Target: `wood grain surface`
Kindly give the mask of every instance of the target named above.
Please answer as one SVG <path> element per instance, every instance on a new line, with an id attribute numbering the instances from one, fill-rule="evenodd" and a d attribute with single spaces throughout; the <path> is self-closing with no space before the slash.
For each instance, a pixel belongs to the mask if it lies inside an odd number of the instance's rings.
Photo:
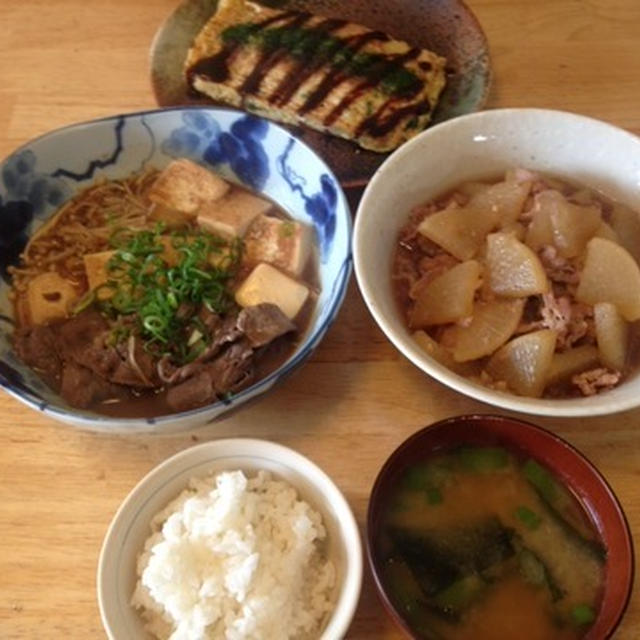
<path id="1" fill-rule="evenodd" d="M 303 368 L 268 397 L 223 422 L 178 436 L 142 437 L 105 436 L 75 430 L 31 411 L 6 394 L 0 392 L 0 639 L 104 639 L 95 594 L 96 563 L 105 530 L 119 504 L 140 478 L 160 461 L 194 443 L 227 436 L 247 436 L 270 439 L 292 447 L 311 458 L 332 476 L 351 503 L 363 533 L 368 494 L 378 469 L 394 448 L 415 430 L 438 419 L 465 412 L 492 412 L 491 407 L 464 397 L 428 378 L 397 353 L 373 323 L 353 281 L 343 308 L 320 348 Z M 148 53 L 154 33 L 178 0 L 1 0 L 0 5 L 0 155 L 4 156 L 31 138 L 59 126 L 102 116 L 154 107 L 149 80 Z M 640 2 L 636 0 L 469 0 L 489 39 L 495 76 L 489 107 L 530 106 L 564 109 L 600 118 L 640 134 Z M 609 417 L 585 419 L 531 419 L 571 441 L 601 469 L 621 500 L 636 540 L 640 540 L 640 410 Z M 370 574 L 366 568 L 360 603 L 348 639 L 401 638 L 376 599 Z M 615 640 L 640 639 L 640 599 L 635 594 Z"/>

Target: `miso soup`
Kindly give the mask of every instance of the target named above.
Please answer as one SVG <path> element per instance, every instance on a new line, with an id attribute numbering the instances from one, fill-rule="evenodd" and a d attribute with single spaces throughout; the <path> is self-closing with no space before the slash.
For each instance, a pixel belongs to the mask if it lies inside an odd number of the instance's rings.
<path id="1" fill-rule="evenodd" d="M 550 471 L 532 459 L 521 458 L 505 448 L 466 446 L 444 452 L 408 468 L 390 497 L 375 546 L 382 565 L 381 578 L 393 603 L 417 636 L 426 640 L 482 640 L 486 639 L 551 640 L 576 640 L 584 636 L 596 617 L 600 604 L 606 551 L 581 505 Z"/>

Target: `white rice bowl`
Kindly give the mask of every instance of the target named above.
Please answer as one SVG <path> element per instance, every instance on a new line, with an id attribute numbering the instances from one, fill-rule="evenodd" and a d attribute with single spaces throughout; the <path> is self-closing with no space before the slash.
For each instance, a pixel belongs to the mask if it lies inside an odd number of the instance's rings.
<path id="1" fill-rule="evenodd" d="M 141 610 L 147 631 L 161 640 L 196 640 L 214 638 L 233 640 L 267 638 L 317 638 L 334 605 L 335 568 L 323 550 L 326 533 L 320 514 L 299 498 L 294 487 L 262 470 L 249 478 L 240 470 L 191 479 L 189 487 L 152 519 L 151 533 L 137 562 L 138 579 L 131 604 Z"/>

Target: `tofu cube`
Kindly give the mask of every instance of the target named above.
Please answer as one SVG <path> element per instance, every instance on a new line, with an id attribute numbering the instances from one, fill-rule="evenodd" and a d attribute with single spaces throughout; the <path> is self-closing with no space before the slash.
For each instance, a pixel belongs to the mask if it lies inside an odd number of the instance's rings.
<path id="1" fill-rule="evenodd" d="M 272 202 L 242 190 L 234 190 L 216 202 L 206 204 L 199 212 L 197 219 L 199 225 L 210 232 L 215 233 L 227 238 L 242 237 L 253 220 L 273 207 Z"/>
<path id="2" fill-rule="evenodd" d="M 260 215 L 253 221 L 244 238 L 244 259 L 250 264 L 262 262 L 267 262 L 298 277 L 302 272 L 310 256 L 312 244 L 312 229 L 308 226 L 295 221 L 282 219 L 271 216 Z"/>
<path id="3" fill-rule="evenodd" d="M 72 305 L 78 298 L 78 293 L 73 285 L 56 272 L 47 272 L 37 276 L 30 281 L 27 291 L 27 299 L 29 310 L 29 316 L 33 325 L 46 324 L 52 320 L 64 318 L 68 315 Z"/>
<path id="4" fill-rule="evenodd" d="M 179 228 L 184 226 L 192 220 L 193 220 L 193 214 L 189 214 L 170 208 L 165 205 L 153 202 L 149 210 L 149 215 L 152 219 L 163 223 L 168 228 Z"/>
<path id="5" fill-rule="evenodd" d="M 84 265 L 90 291 L 95 290 L 109 280 L 109 276 L 107 264 L 111 258 L 115 253 L 115 251 L 111 250 L 92 254 L 87 254 L 83 256 Z M 98 292 L 98 299 L 105 300 L 112 296 L 113 292 L 106 288 Z"/>
<path id="6" fill-rule="evenodd" d="M 230 188 L 229 183 L 212 172 L 197 164 L 187 159 L 180 159 L 172 162 L 162 171 L 149 190 L 149 198 L 153 202 L 195 217 L 201 205 L 221 198 Z"/>
<path id="7" fill-rule="evenodd" d="M 263 303 L 271 303 L 277 305 L 290 319 L 294 319 L 300 311 L 309 295 L 309 289 L 303 284 L 295 280 L 267 263 L 258 264 L 236 291 L 235 296 L 236 301 L 242 308 Z"/>

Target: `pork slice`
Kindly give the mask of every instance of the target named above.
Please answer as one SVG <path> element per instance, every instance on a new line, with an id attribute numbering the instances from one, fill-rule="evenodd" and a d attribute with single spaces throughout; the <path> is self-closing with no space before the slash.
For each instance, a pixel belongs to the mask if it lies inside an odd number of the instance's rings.
<path id="1" fill-rule="evenodd" d="M 622 376 L 621 372 L 612 370 L 602 367 L 598 367 L 572 376 L 572 383 L 579 389 L 583 396 L 592 396 L 602 391 L 608 390 L 616 386 L 620 381 Z"/>
<path id="2" fill-rule="evenodd" d="M 574 301 L 570 295 L 555 295 L 551 292 L 542 295 L 542 306 L 540 312 L 542 319 L 539 323 L 541 328 L 548 328 L 557 332 L 557 346 L 558 350 L 566 350 L 584 338 L 594 339 L 595 331 L 592 308 L 587 305 Z"/>
<path id="3" fill-rule="evenodd" d="M 555 282 L 573 285 L 578 285 L 580 277 L 576 266 L 568 260 L 560 255 L 555 247 L 551 245 L 544 245 L 538 253 L 546 273 L 551 280 Z"/>
<path id="4" fill-rule="evenodd" d="M 277 305 L 267 303 L 263 303 L 258 305 L 247 307 L 240 312 L 237 319 L 237 326 L 244 334 L 253 348 L 261 347 L 271 342 L 277 338 L 296 329 L 295 325 L 282 311 Z"/>

